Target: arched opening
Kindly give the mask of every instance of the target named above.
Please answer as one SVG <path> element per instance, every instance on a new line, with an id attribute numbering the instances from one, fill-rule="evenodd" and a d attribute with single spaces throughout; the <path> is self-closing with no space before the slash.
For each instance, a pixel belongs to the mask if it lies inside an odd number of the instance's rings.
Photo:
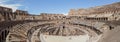
<path id="1" fill-rule="evenodd" d="M 8 30 L 4 30 L 4 32 L 3 30 L 0 36 L 0 42 L 6 42 L 6 38 L 9 32 Z"/>

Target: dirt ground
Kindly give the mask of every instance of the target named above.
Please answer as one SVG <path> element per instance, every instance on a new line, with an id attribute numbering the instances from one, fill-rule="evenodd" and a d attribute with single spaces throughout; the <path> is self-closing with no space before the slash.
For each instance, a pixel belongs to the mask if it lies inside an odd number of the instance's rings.
<path id="1" fill-rule="evenodd" d="M 99 42 L 120 42 L 120 25 L 119 25 L 119 22 L 109 22 L 108 24 L 112 25 L 114 28 L 110 30 L 109 30 L 103 34 L 103 37 L 99 40 Z M 117 23 L 117 24 L 116 23 Z M 116 25 L 115 25 L 116 24 Z"/>

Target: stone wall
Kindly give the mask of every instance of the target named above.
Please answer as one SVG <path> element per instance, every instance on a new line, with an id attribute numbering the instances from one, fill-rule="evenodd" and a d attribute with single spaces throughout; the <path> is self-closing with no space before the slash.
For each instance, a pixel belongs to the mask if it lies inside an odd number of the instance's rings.
<path id="1" fill-rule="evenodd" d="M 14 16 L 12 12 L 12 9 L 10 8 L 8 8 L 0 6 L 0 19 L 1 17 L 0 21 L 4 21 L 13 20 L 11 19 L 15 17 Z"/>
<path id="2" fill-rule="evenodd" d="M 113 7 L 116 6 L 116 4 L 112 6 L 108 5 L 96 7 L 94 7 L 83 9 L 71 9 L 69 13 L 69 15 L 86 15 L 99 14 L 113 14 L 120 13 L 120 8 L 119 8 L 120 5 L 117 5 L 118 7 Z"/>
<path id="3" fill-rule="evenodd" d="M 20 20 L 24 20 L 28 18 L 31 18 L 33 16 L 31 15 L 26 11 L 20 10 L 16 10 L 14 13 L 11 8 L 4 7 L 0 6 L 0 21 L 13 21 Z"/>
<path id="4" fill-rule="evenodd" d="M 61 19 L 65 16 L 62 14 L 58 14 L 46 13 L 41 13 L 41 17 L 42 15 L 43 19 L 52 20 L 59 19 Z"/>
<path id="5" fill-rule="evenodd" d="M 120 2 L 116 3 L 115 3 L 107 5 L 100 6 L 94 7 L 83 9 L 71 9 L 69 13 L 69 16 L 75 16 L 88 17 L 88 18 L 91 17 L 96 17 L 94 18 L 99 17 L 97 18 L 102 17 L 100 18 L 105 17 L 111 18 L 108 20 L 117 20 L 115 19 L 116 17 L 118 21 L 119 20 L 119 16 L 115 16 L 119 14 L 120 14 Z"/>
<path id="6" fill-rule="evenodd" d="M 24 20 L 51 20 L 62 19 L 64 15 L 63 14 L 59 14 L 47 13 L 42 13 L 39 15 L 32 15 L 30 14 L 26 11 L 21 10 L 17 10 L 14 12 L 13 13 L 11 8 L 1 7 L 0 8 L 0 21 L 11 21 Z"/>
<path id="7" fill-rule="evenodd" d="M 120 7 L 119 3 L 116 3 L 108 5 L 94 7 L 83 9 L 85 8 L 79 9 L 72 9 L 70 10 L 69 15 L 66 16 L 62 14 L 58 14 L 48 13 L 42 13 L 39 15 L 31 15 L 26 11 L 21 10 L 17 10 L 14 12 L 13 13 L 11 8 L 8 8 L 0 6 L 0 21 L 10 21 L 25 20 L 49 20 L 64 19 L 65 17 L 69 18 L 72 17 L 76 17 L 74 18 L 79 17 L 85 19 L 86 17 L 90 19 L 91 21 L 94 17 L 94 20 L 99 20 L 99 18 L 101 18 L 100 20 L 104 20 L 105 19 L 101 19 L 104 17 L 109 19 L 107 20 L 119 20 L 120 19 L 119 15 L 120 17 L 119 13 L 120 15 L 120 10 L 119 5 Z"/>

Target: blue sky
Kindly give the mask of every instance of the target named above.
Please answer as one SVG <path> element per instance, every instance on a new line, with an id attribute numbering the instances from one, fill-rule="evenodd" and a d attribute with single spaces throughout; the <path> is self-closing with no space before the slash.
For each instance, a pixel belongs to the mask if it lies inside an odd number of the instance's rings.
<path id="1" fill-rule="evenodd" d="M 29 13 L 34 14 L 47 13 L 65 13 L 65 14 L 69 12 L 70 9 L 84 8 L 94 7 L 95 6 L 99 6 L 112 3 L 117 2 L 119 2 L 120 0 L 7 0 L 6 2 L 0 3 L 1 4 L 3 4 L 3 6 L 8 4 L 9 6 L 12 5 L 13 5 L 14 8 L 22 10 L 27 10 Z M 17 6 L 14 6 L 15 5 Z"/>

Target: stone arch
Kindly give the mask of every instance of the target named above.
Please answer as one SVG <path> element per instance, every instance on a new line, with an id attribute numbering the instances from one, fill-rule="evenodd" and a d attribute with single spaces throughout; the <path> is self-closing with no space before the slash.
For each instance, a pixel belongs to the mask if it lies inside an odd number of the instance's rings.
<path id="1" fill-rule="evenodd" d="M 0 42 L 6 42 L 6 38 L 9 32 L 9 30 L 7 29 L 3 30 L 2 30 L 0 34 L 1 34 L 0 37 Z"/>

